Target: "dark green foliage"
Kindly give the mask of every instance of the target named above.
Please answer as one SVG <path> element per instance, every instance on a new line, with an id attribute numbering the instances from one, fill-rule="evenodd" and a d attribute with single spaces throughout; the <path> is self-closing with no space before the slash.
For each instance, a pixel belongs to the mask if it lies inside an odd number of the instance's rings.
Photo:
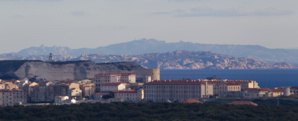
<path id="1" fill-rule="evenodd" d="M 223 104 L 193 104 L 171 103 L 115 103 L 105 104 L 97 103 L 95 104 L 64 105 L 58 106 L 53 105 L 45 106 L 38 106 L 22 107 L 24 106 L 6 107 L 0 108 L 0 120 L 24 120 L 31 121 L 35 120 L 50 121 L 80 121 L 84 120 L 88 121 L 97 120 L 101 120 L 105 121 L 108 120 L 112 121 L 123 120 L 135 121 L 168 120 L 174 121 L 187 120 L 204 120 L 208 121 L 217 120 L 228 121 L 235 120 L 248 121 L 255 120 L 259 121 L 268 120 L 290 120 L 294 121 L 298 120 L 298 106 L 289 107 L 281 106 L 277 107 L 269 106 L 239 106 Z"/>

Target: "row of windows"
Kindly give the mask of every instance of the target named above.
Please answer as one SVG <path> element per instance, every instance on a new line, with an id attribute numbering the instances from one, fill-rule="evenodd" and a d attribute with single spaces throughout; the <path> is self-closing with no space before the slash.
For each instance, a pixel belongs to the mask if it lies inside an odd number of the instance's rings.
<path id="1" fill-rule="evenodd" d="M 170 88 L 183 89 L 188 89 L 192 88 L 193 89 L 199 88 L 201 87 L 197 85 L 185 86 L 177 85 L 179 86 L 154 86 L 148 85 L 144 87 L 147 88 L 151 88 L 155 89 L 164 88 Z M 208 86 L 207 87 L 208 89 Z"/>
<path id="2" fill-rule="evenodd" d="M 138 94 L 117 94 L 115 95 L 124 96 L 136 96 Z"/>
<path id="3" fill-rule="evenodd" d="M 198 93 L 201 91 L 195 90 L 181 90 L 177 91 L 179 90 L 174 91 L 162 90 L 145 90 L 145 93 Z"/>
<path id="4" fill-rule="evenodd" d="M 153 97 L 166 98 L 172 97 L 176 98 L 189 97 L 193 98 L 198 97 L 200 97 L 200 94 L 194 95 L 171 95 L 173 96 L 169 95 L 157 95 L 147 94 L 149 95 L 145 95 L 145 97 Z"/>

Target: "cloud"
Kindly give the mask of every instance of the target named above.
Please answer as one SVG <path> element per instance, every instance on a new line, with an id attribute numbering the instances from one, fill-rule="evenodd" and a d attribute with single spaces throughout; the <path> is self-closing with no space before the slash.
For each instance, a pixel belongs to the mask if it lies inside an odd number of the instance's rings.
<path id="1" fill-rule="evenodd" d="M 228 17 L 247 16 L 277 16 L 290 15 L 294 13 L 293 11 L 285 10 L 278 10 L 273 8 L 261 9 L 245 9 L 241 8 L 227 9 L 216 9 L 205 7 L 200 7 L 196 8 L 192 8 L 186 11 L 184 10 L 177 10 L 166 12 L 157 12 L 152 14 L 156 14 L 171 15 L 177 17 L 209 17 L 207 16 L 214 17 Z"/>
<path id="2" fill-rule="evenodd" d="M 84 16 L 88 14 L 83 11 L 73 11 L 69 13 L 73 16 Z"/>

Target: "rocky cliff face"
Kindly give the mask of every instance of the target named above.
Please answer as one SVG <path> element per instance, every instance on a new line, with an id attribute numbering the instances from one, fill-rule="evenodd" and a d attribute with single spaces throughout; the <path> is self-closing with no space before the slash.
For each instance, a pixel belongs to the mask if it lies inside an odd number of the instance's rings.
<path id="1" fill-rule="evenodd" d="M 64 80 L 68 79 L 73 80 L 79 80 L 94 77 L 95 74 L 102 73 L 135 73 L 137 77 L 137 81 L 141 82 L 145 80 L 146 76 L 152 76 L 155 74 L 152 78 L 159 79 L 159 70 L 155 71 L 151 69 L 147 69 L 143 67 L 132 62 L 105 63 L 97 64 L 93 62 L 89 61 L 76 61 L 58 62 L 54 62 L 32 61 L 0 61 L 0 65 L 2 69 L 0 71 L 0 78 L 5 79 L 21 79 L 26 78 L 40 80 L 40 79 L 51 80 Z M 158 74 L 157 78 L 155 73 L 156 71 Z"/>

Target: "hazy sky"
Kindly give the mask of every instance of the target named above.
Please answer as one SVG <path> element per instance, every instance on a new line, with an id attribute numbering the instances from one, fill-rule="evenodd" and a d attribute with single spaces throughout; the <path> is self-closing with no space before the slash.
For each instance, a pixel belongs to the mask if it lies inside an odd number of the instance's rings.
<path id="1" fill-rule="evenodd" d="M 12 52 L 16 52 L 27 47 L 44 45 L 47 46 L 67 46 L 71 48 L 93 48 L 101 46 L 145 38 L 152 38 L 169 42 L 186 41 L 199 43 L 222 44 L 241 44 L 260 45 L 271 48 L 298 48 L 298 0 L 0 0 L 0 40 L 1 44 L 0 53 Z"/>

